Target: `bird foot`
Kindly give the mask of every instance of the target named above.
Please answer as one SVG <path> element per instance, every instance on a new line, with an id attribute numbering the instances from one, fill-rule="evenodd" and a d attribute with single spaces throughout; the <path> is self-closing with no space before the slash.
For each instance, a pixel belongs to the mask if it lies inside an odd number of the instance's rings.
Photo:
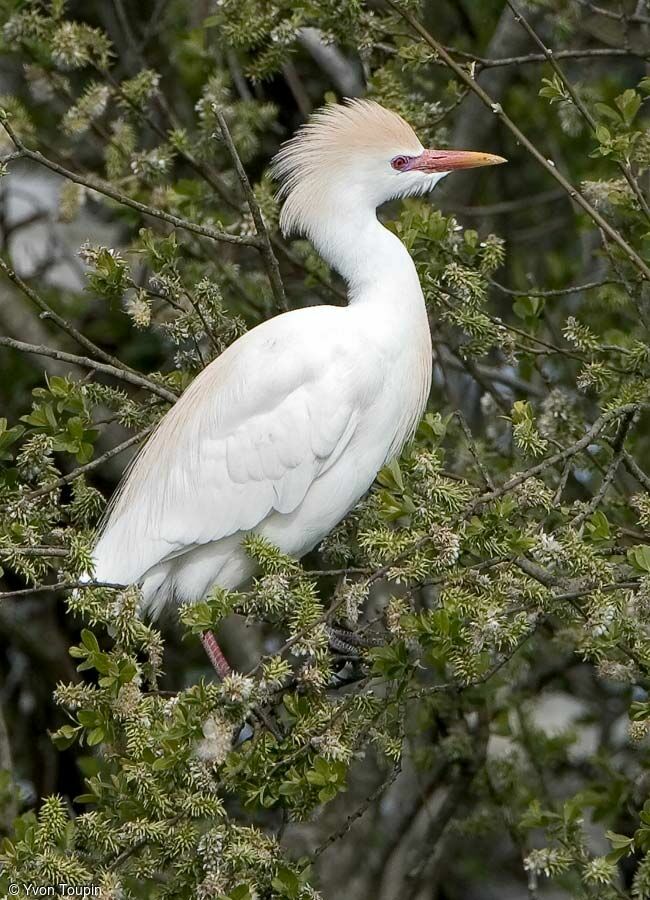
<path id="1" fill-rule="evenodd" d="M 329 626 L 327 629 L 330 647 L 335 651 L 352 655 L 358 655 L 359 649 L 365 649 L 383 643 L 383 639 L 379 639 L 372 635 L 362 634 L 341 628 Z"/>
<path id="2" fill-rule="evenodd" d="M 232 669 L 221 649 L 214 633 L 210 631 L 206 631 L 201 634 L 201 641 L 208 657 L 221 681 L 228 675 L 232 673 Z"/>

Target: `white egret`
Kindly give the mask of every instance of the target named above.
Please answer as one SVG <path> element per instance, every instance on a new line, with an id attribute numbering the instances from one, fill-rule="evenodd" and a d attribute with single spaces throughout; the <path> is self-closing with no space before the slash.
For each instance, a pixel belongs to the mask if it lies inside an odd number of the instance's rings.
<path id="1" fill-rule="evenodd" d="M 501 157 L 468 151 L 424 149 L 411 127 L 400 116 L 371 101 L 353 100 L 318 111 L 279 152 L 272 167 L 282 184 L 281 230 L 307 236 L 321 255 L 348 282 L 349 306 L 321 305 L 298 309 L 270 319 L 239 338 L 202 372 L 163 419 L 125 477 L 102 528 L 94 553 L 94 577 L 100 581 L 140 585 L 147 609 L 155 616 L 167 602 L 198 602 L 215 584 L 234 589 L 253 575 L 254 565 L 241 546 L 243 536 L 255 531 L 290 556 L 300 557 L 314 547 L 366 493 L 380 468 L 398 454 L 420 419 L 431 387 L 432 355 L 427 313 L 415 266 L 401 241 L 378 221 L 375 209 L 387 200 L 428 192 L 450 171 L 505 162 Z M 202 638 L 214 666 L 222 675 L 227 666 L 211 633 Z"/>

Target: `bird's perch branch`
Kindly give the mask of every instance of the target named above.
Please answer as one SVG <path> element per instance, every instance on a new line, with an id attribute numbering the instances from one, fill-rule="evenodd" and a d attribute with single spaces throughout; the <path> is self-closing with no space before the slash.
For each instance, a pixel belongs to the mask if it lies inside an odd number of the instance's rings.
<path id="1" fill-rule="evenodd" d="M 235 171 L 239 180 L 255 226 L 257 236 L 260 242 L 259 247 L 263 257 L 271 286 L 278 308 L 282 311 L 288 310 L 288 304 L 280 272 L 279 266 L 262 213 L 222 112 L 216 107 L 212 107 L 217 118 L 223 141 L 231 157 Z"/>
<path id="2" fill-rule="evenodd" d="M 8 591 L 0 592 L 0 601 L 19 598 L 26 598 L 36 594 L 45 594 L 55 592 L 73 590 L 88 590 L 98 588 L 104 588 L 114 590 L 124 590 L 125 585 L 108 582 L 92 581 L 68 581 L 50 584 L 38 584 L 31 587 L 17 589 Z"/>
<path id="3" fill-rule="evenodd" d="M 430 46 L 463 83 L 468 86 L 505 126 L 516 139 L 559 184 L 572 200 L 586 212 L 598 227 L 618 246 L 646 280 L 650 281 L 650 268 L 619 232 L 595 209 L 578 189 L 562 175 L 552 161 L 548 160 L 526 136 L 503 109 L 501 105 L 492 98 L 469 72 L 465 70 L 431 34 L 411 12 L 402 8 L 395 0 L 385 0 L 386 4 L 407 22 L 423 41 Z"/>

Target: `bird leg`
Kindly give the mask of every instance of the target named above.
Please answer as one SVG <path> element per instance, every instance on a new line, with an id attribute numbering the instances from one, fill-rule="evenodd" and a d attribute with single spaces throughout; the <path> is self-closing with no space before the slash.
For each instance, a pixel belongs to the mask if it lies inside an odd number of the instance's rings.
<path id="1" fill-rule="evenodd" d="M 221 681 L 228 675 L 232 673 L 232 669 L 221 649 L 215 635 L 212 631 L 206 631 L 201 634 L 201 641 L 208 657 Z"/>
<path id="2" fill-rule="evenodd" d="M 204 648 L 220 680 L 222 680 L 233 671 L 221 649 L 216 637 L 212 631 L 206 631 L 201 633 L 200 637 Z M 258 707 L 251 711 L 251 717 L 260 721 L 277 740 L 281 740 L 281 735 L 276 726 L 270 719 L 264 710 Z"/>

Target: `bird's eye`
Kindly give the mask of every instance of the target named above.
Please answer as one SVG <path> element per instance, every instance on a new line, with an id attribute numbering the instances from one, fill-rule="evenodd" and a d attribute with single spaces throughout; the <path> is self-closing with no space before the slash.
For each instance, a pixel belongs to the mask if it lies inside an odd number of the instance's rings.
<path id="1" fill-rule="evenodd" d="M 395 170 L 401 171 L 407 168 L 410 162 L 410 157 L 402 155 L 398 155 L 391 160 L 391 165 Z"/>

